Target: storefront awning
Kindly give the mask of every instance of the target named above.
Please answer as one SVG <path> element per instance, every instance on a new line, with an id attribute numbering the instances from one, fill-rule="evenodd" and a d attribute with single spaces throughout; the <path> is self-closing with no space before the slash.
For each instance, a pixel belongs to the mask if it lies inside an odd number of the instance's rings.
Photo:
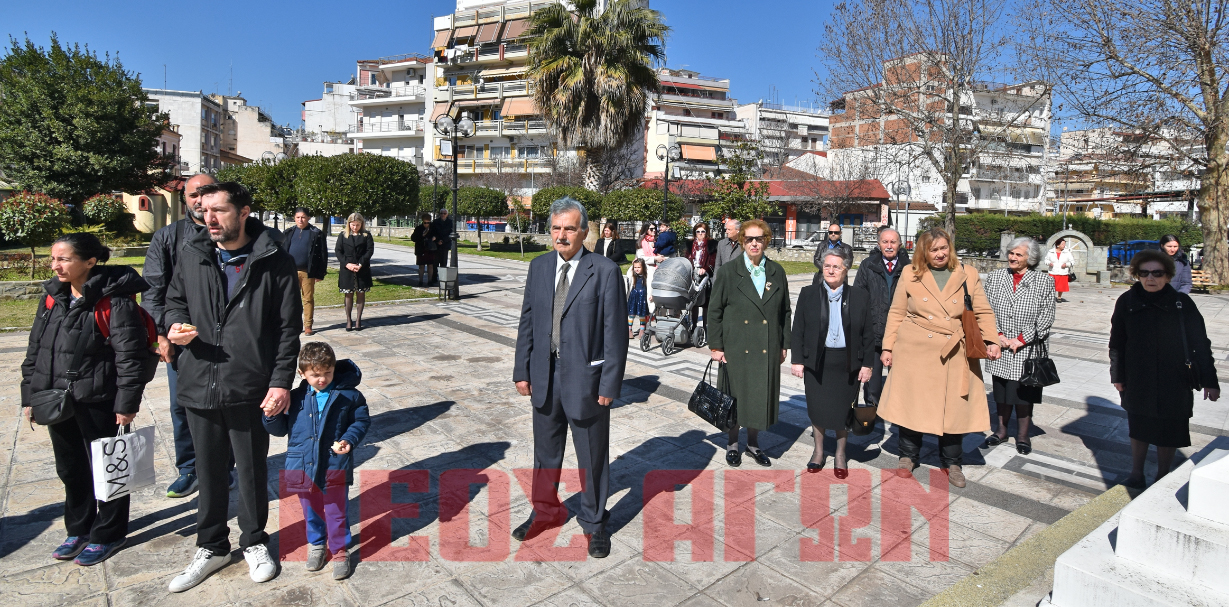
<path id="1" fill-rule="evenodd" d="M 501 23 L 489 23 L 481 26 L 478 34 L 477 43 L 482 44 L 495 42 L 498 38 L 500 29 L 502 25 Z"/>
<path id="2" fill-rule="evenodd" d="M 716 148 L 707 146 L 687 145 L 685 144 L 681 146 L 682 157 L 689 160 L 716 161 Z"/>
<path id="3" fill-rule="evenodd" d="M 431 116 L 431 120 L 432 124 L 440 117 L 446 113 L 448 113 L 450 107 L 448 103 L 440 103 L 435 105 L 433 112 Z"/>
<path id="4" fill-rule="evenodd" d="M 452 30 L 445 30 L 436 32 L 435 37 L 431 45 L 431 48 L 436 49 L 446 48 L 452 36 Z"/>
<path id="5" fill-rule="evenodd" d="M 511 40 L 521 37 L 529 28 L 529 21 L 526 19 L 519 19 L 506 22 L 504 29 L 503 38 L 505 40 Z"/>
<path id="6" fill-rule="evenodd" d="M 534 116 L 541 115 L 532 98 L 524 97 L 506 99 L 501 110 L 501 116 L 505 118 L 511 117 Z"/>
<path id="7" fill-rule="evenodd" d="M 468 26 L 459 28 L 455 31 L 455 39 L 459 40 L 472 37 L 477 34 L 478 26 Z"/>

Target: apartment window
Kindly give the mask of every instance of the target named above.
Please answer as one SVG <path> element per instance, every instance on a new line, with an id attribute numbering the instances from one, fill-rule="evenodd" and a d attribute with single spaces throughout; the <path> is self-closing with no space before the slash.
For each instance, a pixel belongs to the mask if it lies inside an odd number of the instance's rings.
<path id="1" fill-rule="evenodd" d="M 924 183 L 930 183 L 931 179 L 931 177 L 927 175 L 921 177 L 921 182 Z"/>
<path id="2" fill-rule="evenodd" d="M 375 72 L 371 72 L 369 76 L 369 84 L 374 86 L 378 84 L 377 79 L 377 75 Z"/>
<path id="3" fill-rule="evenodd" d="M 714 119 L 724 119 L 725 116 L 723 112 L 712 112 L 710 116 Z"/>
<path id="4" fill-rule="evenodd" d="M 207 109 L 203 108 L 201 110 L 201 114 L 202 120 L 207 120 L 208 116 L 208 114 Z"/>
<path id="5" fill-rule="evenodd" d="M 524 158 L 539 158 L 541 155 L 541 146 L 526 146 L 518 149 L 518 156 Z"/>
<path id="6" fill-rule="evenodd" d="M 511 151 L 509 146 L 491 146 L 489 152 L 489 157 L 492 159 L 507 159 L 511 158 Z"/>
<path id="7" fill-rule="evenodd" d="M 683 111 L 683 115 L 687 117 L 691 117 L 693 115 L 691 110 L 689 109 L 684 109 Z"/>

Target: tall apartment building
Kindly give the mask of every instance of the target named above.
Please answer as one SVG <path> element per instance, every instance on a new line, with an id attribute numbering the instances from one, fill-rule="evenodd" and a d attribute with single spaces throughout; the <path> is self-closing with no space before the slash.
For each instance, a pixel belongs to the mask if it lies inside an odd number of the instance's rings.
<path id="1" fill-rule="evenodd" d="M 379 154 L 398 158 L 421 166 L 426 156 L 428 121 L 433 104 L 429 83 L 434 80 L 434 58 L 421 55 L 396 55 L 372 60 L 362 60 L 357 63 L 355 84 L 352 88 L 347 85 L 352 122 L 348 125 L 346 135 L 354 141 L 354 151 Z"/>
<path id="2" fill-rule="evenodd" d="M 1063 131 L 1049 186 L 1050 200 L 1055 212 L 1066 212 L 1106 218 L 1132 215 L 1159 218 L 1167 216 L 1194 216 L 1197 211 L 1193 201 L 1200 186 L 1200 169 L 1183 152 L 1168 141 L 1159 137 L 1112 128 L 1095 128 L 1081 130 Z M 1188 142 L 1185 151 L 1199 157 L 1202 146 L 1195 142 Z"/>
<path id="3" fill-rule="evenodd" d="M 822 152 L 828 148 L 829 128 L 829 119 L 826 111 L 812 107 L 787 105 L 761 101 L 739 106 L 736 111 L 737 117 L 745 122 L 750 136 L 757 142 L 764 155 L 763 164 L 767 167 L 783 167 L 810 152 Z"/>
<path id="4" fill-rule="evenodd" d="M 746 125 L 737 115 L 737 101 L 729 96 L 730 80 L 705 77 L 694 71 L 664 68 L 660 68 L 661 93 L 651 101 L 645 138 L 644 178 L 661 178 L 665 170 L 665 161 L 658 159 L 657 150 L 660 145 L 679 145 L 682 159 L 671 163 L 672 177 L 700 179 L 714 175 L 723 165 L 721 161 L 727 147 L 743 139 L 747 133 Z"/>
<path id="5" fill-rule="evenodd" d="M 1051 100 L 1043 87 L 1035 83 L 1009 84 L 978 82 L 960 99 L 958 120 L 970 122 L 981 139 L 982 151 L 957 184 L 956 212 L 983 211 L 1026 213 L 1046 210 L 1046 182 L 1043 174 L 1051 117 Z M 945 106 L 946 89 L 942 66 L 926 66 L 920 54 L 884 62 L 884 72 L 889 79 L 872 87 L 846 93 L 833 104 L 829 158 L 841 158 L 846 166 L 863 164 L 884 183 L 908 183 L 909 200 L 933 205 L 942 212 L 947 208 L 946 189 L 943 179 L 928 160 L 918 157 L 922 144 L 901 116 L 890 113 L 884 115 L 872 101 L 873 96 L 916 91 L 907 103 L 924 104 L 928 111 Z M 954 120 L 950 114 L 942 114 L 937 119 Z"/>
<path id="6" fill-rule="evenodd" d="M 350 134 L 351 127 L 358 124 L 358 109 L 349 104 L 357 91 L 357 77 L 351 77 L 348 82 L 323 82 L 321 98 L 301 102 L 303 107 L 300 126 L 290 139 L 300 155 L 318 155 L 329 156 L 355 152 L 355 143 Z"/>
<path id="7" fill-rule="evenodd" d="M 561 157 L 575 157 L 575 151 L 559 149 L 549 135 L 540 111 L 532 99 L 532 84 L 526 79 L 528 48 L 524 38 L 532 12 L 550 5 L 556 1 L 496 1 L 458 0 L 456 13 L 435 18 L 432 46 L 436 70 L 432 91 L 434 105 L 426 130 L 432 157 L 435 162 L 450 162 L 452 158 L 441 154 L 439 138 L 432 125 L 444 113 L 458 119 L 465 112 L 477 123 L 475 136 L 458 141 L 458 173 L 469 176 L 497 173 L 522 175 L 525 189 L 535 187 L 535 176 L 555 170 Z"/>
<path id="8" fill-rule="evenodd" d="M 240 91 L 233 96 L 213 94 L 209 97 L 224 108 L 225 120 L 222 131 L 222 150 L 243 159 L 258 160 L 286 152 L 286 141 L 281 128 L 273 122 L 272 116 L 259 107 L 248 105 L 246 100 Z"/>
<path id="9" fill-rule="evenodd" d="M 185 164 L 184 173 L 214 172 L 222 167 L 221 152 L 223 148 L 223 127 L 226 119 L 223 105 L 199 91 L 183 91 L 145 88 L 145 92 L 150 99 L 149 105 L 166 114 L 182 138 L 179 149 L 181 161 Z"/>

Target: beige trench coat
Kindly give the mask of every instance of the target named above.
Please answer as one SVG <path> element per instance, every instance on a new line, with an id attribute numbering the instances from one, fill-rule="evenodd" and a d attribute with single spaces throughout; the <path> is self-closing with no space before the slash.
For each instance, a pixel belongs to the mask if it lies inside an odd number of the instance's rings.
<path id="1" fill-rule="evenodd" d="M 930 271 L 918 278 L 911 266 L 904 268 L 888 315 L 882 349 L 893 351 L 893 362 L 877 412 L 882 418 L 894 424 L 927 434 L 958 434 L 989 431 L 990 425 L 987 400 L 980 361 L 967 359 L 963 330 L 960 319 L 964 306 L 964 291 L 961 286 L 967 284 L 978 324 L 985 339 L 997 344 L 997 332 L 995 319 L 976 269 L 961 264 L 952 274 L 942 292 Z"/>

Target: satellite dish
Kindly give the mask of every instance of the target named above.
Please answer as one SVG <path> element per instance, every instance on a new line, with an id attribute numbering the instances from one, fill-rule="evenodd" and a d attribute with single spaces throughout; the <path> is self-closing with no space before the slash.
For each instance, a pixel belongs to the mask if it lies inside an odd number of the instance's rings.
<path id="1" fill-rule="evenodd" d="M 274 157 L 275 162 L 279 162 L 287 158 L 287 154 L 279 152 Z"/>

